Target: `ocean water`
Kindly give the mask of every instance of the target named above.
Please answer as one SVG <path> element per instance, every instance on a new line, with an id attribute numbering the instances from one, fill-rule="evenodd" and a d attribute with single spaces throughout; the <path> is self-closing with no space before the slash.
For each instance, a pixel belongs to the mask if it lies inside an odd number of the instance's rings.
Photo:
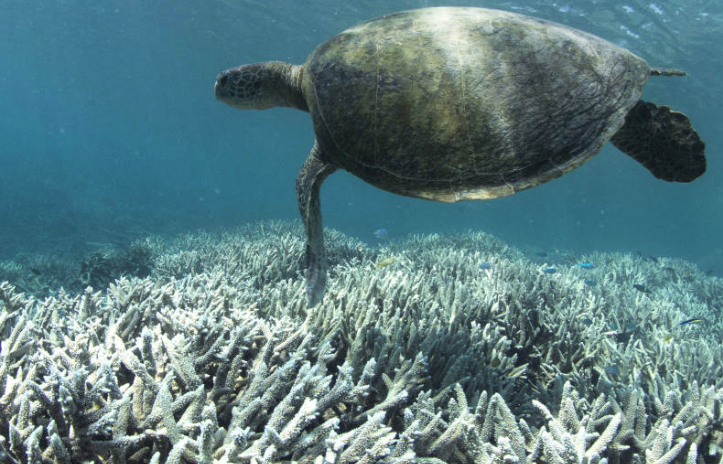
<path id="1" fill-rule="evenodd" d="M 219 72 L 244 63 L 272 60 L 302 63 L 317 44 L 364 20 L 397 10 L 442 5 L 438 1 L 390 0 L 157 0 L 1 0 L 0 13 L 0 463 L 59 462 L 321 462 L 411 462 L 419 457 L 443 462 L 579 462 L 721 462 L 723 411 L 723 244 L 722 94 L 719 51 L 723 42 L 723 3 L 718 0 L 456 1 L 444 5 L 483 6 L 529 14 L 585 30 L 631 50 L 655 66 L 685 69 L 688 77 L 651 78 L 643 98 L 688 114 L 707 146 L 708 172 L 690 185 L 665 183 L 609 144 L 586 165 L 550 183 L 498 200 L 444 204 L 392 195 L 339 170 L 326 180 L 320 192 L 330 267 L 325 299 L 309 309 L 301 267 L 305 241 L 295 194 L 295 178 L 315 140 L 309 115 L 295 110 L 240 111 L 215 100 L 214 83 Z"/>
<path id="2" fill-rule="evenodd" d="M 330 1 L 162 0 L 158 2 L 63 0 L 40 2 L 4 0 L 0 5 L 0 260 L 33 253 L 78 257 L 103 247 L 122 246 L 147 235 L 171 235 L 201 229 L 217 230 L 263 220 L 299 218 L 293 181 L 314 140 L 309 115 L 296 110 L 238 111 L 215 100 L 212 87 L 218 71 L 253 61 L 282 60 L 300 64 L 317 44 L 361 21 L 396 10 L 441 5 L 482 6 L 526 13 L 582 29 L 628 48 L 655 66 L 682 68 L 690 74 L 684 78 L 653 78 L 645 88 L 644 99 L 668 105 L 690 117 L 707 146 L 708 172 L 692 184 L 672 184 L 654 179 L 647 170 L 608 144 L 591 162 L 557 180 L 507 198 L 490 201 L 443 204 L 397 196 L 371 187 L 346 172 L 337 172 L 324 183 L 321 194 L 324 225 L 374 244 L 373 231 L 384 227 L 394 239 L 410 233 L 448 233 L 469 230 L 484 231 L 525 250 L 616 251 L 685 258 L 718 275 L 723 274 L 723 164 L 721 160 L 723 101 L 717 50 L 723 42 L 723 3 L 705 0 L 545 1 Z"/>

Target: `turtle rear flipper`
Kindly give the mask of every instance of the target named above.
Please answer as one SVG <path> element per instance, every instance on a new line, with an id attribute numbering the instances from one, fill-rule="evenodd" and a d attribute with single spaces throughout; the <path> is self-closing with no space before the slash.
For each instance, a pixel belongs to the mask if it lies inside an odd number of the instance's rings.
<path id="1" fill-rule="evenodd" d="M 642 164 L 657 178 L 673 182 L 691 182 L 706 171 L 705 144 L 693 128 L 687 116 L 681 113 L 673 111 L 668 107 L 640 101 L 628 113 L 623 127 L 612 137 L 611 141 L 616 147 Z"/>

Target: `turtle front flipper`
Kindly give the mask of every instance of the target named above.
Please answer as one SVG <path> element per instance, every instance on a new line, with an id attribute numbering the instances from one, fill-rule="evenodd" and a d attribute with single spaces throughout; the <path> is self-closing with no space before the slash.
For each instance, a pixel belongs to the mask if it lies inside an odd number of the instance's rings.
<path id="1" fill-rule="evenodd" d="M 306 269 L 305 273 L 307 293 L 307 307 L 313 307 L 323 298 L 326 282 L 326 270 L 322 222 L 320 203 L 320 187 L 325 178 L 336 170 L 336 166 L 323 162 L 316 142 L 308 157 L 304 163 L 297 177 L 296 186 L 297 195 L 300 211 L 307 235 L 306 254 Z"/>
<path id="2" fill-rule="evenodd" d="M 616 147 L 642 164 L 657 178 L 673 182 L 690 182 L 702 175 L 706 171 L 705 146 L 686 115 L 671 110 L 666 106 L 660 106 L 648 102 L 640 101 L 628 113 L 623 127 L 612 137 L 611 141 Z"/>

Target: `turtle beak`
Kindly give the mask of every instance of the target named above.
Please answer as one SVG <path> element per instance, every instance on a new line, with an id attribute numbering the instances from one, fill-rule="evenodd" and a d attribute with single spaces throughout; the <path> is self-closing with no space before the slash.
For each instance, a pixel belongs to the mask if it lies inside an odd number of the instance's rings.
<path id="1" fill-rule="evenodd" d="M 214 90 L 216 98 L 222 101 L 228 98 L 227 86 L 229 79 L 229 75 L 228 71 L 224 71 L 217 76 L 216 81 L 214 86 Z"/>

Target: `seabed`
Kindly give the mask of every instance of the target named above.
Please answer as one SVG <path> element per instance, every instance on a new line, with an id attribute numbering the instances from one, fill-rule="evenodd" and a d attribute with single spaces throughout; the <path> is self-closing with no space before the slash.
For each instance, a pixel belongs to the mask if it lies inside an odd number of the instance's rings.
<path id="1" fill-rule="evenodd" d="M 0 263 L 0 309 L 0 463 L 254 463 L 277 462 L 322 463 L 723 463 L 723 324 L 723 282 L 682 260 L 607 253 L 545 257 L 526 254 L 483 232 L 446 236 L 413 236 L 374 247 L 330 229 L 326 231 L 330 278 L 324 300 L 314 309 L 306 309 L 303 274 L 303 230 L 298 222 L 266 222 L 223 234 L 193 234 L 168 241 L 149 239 L 140 244 L 143 266 L 119 258 L 98 260 L 84 267 L 85 290 L 55 290 L 50 297 L 31 296 L 32 288 L 47 288 L 64 279 L 36 263 L 32 274 L 16 263 Z M 394 261 L 382 268 L 375 264 L 388 257 Z M 679 325 L 694 317 L 701 322 Z"/>

